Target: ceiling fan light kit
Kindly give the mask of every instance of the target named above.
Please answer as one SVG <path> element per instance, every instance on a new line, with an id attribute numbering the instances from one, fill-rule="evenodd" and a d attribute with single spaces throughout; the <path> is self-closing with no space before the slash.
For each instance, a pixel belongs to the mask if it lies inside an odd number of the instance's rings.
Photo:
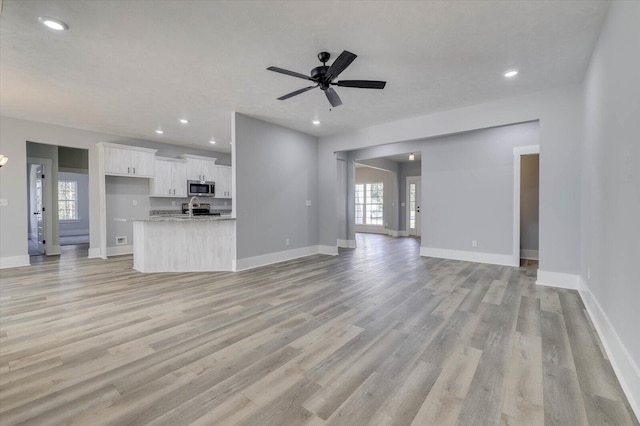
<path id="1" fill-rule="evenodd" d="M 386 81 L 362 80 L 342 80 L 335 82 L 334 81 L 358 56 L 345 50 L 338 57 L 330 67 L 325 64 L 330 58 L 330 53 L 326 52 L 319 52 L 318 59 L 324 64 L 312 69 L 309 76 L 296 72 L 272 66 L 267 68 L 268 70 L 314 82 L 316 84 L 287 94 L 278 98 L 278 100 L 285 100 L 318 87 L 323 90 L 332 108 L 343 104 L 336 91 L 331 87 L 332 85 L 344 87 L 372 89 L 382 89 L 386 86 Z"/>

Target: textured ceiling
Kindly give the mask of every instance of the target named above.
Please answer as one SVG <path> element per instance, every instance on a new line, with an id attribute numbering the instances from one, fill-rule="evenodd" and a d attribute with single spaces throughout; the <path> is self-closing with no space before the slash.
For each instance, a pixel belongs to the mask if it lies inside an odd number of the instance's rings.
<path id="1" fill-rule="evenodd" d="M 0 18 L 0 114 L 138 138 L 210 148 L 209 138 L 217 139 L 216 150 L 229 151 L 232 110 L 312 134 L 322 136 L 384 122 L 554 87 L 581 82 L 609 5 L 607 1 L 324 1 L 64 0 L 3 0 Z M 306 81 L 264 70 L 271 65 L 306 73 L 319 64 L 316 53 L 329 50 L 333 59 L 344 49 L 359 55 L 340 78 L 387 80 L 385 90 L 336 88 L 345 104 L 332 110 L 322 92 L 317 89 L 282 102 L 275 98 L 308 85 Z M 44 28 L 37 20 L 43 14 L 68 23 L 70 30 L 59 33 Z M 512 67 L 521 70 L 519 77 L 508 81 L 501 74 Z M 177 121 L 184 116 L 191 121 L 186 127 Z M 164 128 L 165 135 L 154 134 L 155 128 Z M 313 119 L 321 119 L 321 126 L 311 125 Z"/>

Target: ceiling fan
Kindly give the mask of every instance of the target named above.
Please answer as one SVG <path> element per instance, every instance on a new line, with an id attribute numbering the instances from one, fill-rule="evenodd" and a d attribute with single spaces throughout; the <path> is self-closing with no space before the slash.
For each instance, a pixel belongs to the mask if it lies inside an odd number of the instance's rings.
<path id="1" fill-rule="evenodd" d="M 355 59 L 358 56 L 345 50 L 338 57 L 330 67 L 325 64 L 330 58 L 329 52 L 320 52 L 317 56 L 320 61 L 324 64 L 312 69 L 309 76 L 296 72 L 272 66 L 267 68 L 268 70 L 311 81 L 317 84 L 287 94 L 278 98 L 278 100 L 284 100 L 318 87 L 323 90 L 328 100 L 332 107 L 336 107 L 342 105 L 342 101 L 331 85 L 344 87 L 374 89 L 382 89 L 386 86 L 386 81 L 360 80 L 342 80 L 335 82 L 334 81 Z"/>

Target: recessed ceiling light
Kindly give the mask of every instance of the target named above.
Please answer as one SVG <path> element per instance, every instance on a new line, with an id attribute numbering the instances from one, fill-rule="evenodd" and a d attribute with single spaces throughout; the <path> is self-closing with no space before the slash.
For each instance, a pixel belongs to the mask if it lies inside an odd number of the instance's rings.
<path id="1" fill-rule="evenodd" d="M 518 70 L 509 70 L 504 73 L 504 76 L 508 78 L 514 77 L 518 74 Z"/>
<path id="2" fill-rule="evenodd" d="M 215 144 L 217 142 L 213 139 L 212 138 L 209 142 L 212 144 Z"/>
<path id="3" fill-rule="evenodd" d="M 154 131 L 158 134 L 163 134 L 164 132 L 165 131 L 159 129 Z"/>
<path id="4" fill-rule="evenodd" d="M 181 124 L 188 124 L 189 122 L 189 120 L 185 119 L 181 119 L 179 120 Z"/>
<path id="5" fill-rule="evenodd" d="M 68 25 L 63 22 L 59 20 L 47 17 L 39 17 L 38 20 L 44 25 L 49 28 L 53 30 L 59 31 L 63 31 L 68 29 Z"/>
<path id="6" fill-rule="evenodd" d="M 311 122 L 315 125 L 319 125 L 320 123 L 320 121 L 318 120 L 314 120 Z"/>

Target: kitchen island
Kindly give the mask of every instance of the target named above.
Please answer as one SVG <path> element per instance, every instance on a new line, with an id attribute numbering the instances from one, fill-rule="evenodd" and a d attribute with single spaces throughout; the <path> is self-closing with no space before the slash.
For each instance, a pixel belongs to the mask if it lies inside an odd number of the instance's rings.
<path id="1" fill-rule="evenodd" d="M 212 271 L 233 271 L 232 261 L 235 254 L 235 219 L 230 216 L 196 216 L 191 218 L 187 215 L 171 215 L 169 216 L 154 216 L 138 219 L 115 219 L 119 221 L 133 222 L 133 251 L 134 263 L 133 268 L 141 272 L 189 272 Z"/>

